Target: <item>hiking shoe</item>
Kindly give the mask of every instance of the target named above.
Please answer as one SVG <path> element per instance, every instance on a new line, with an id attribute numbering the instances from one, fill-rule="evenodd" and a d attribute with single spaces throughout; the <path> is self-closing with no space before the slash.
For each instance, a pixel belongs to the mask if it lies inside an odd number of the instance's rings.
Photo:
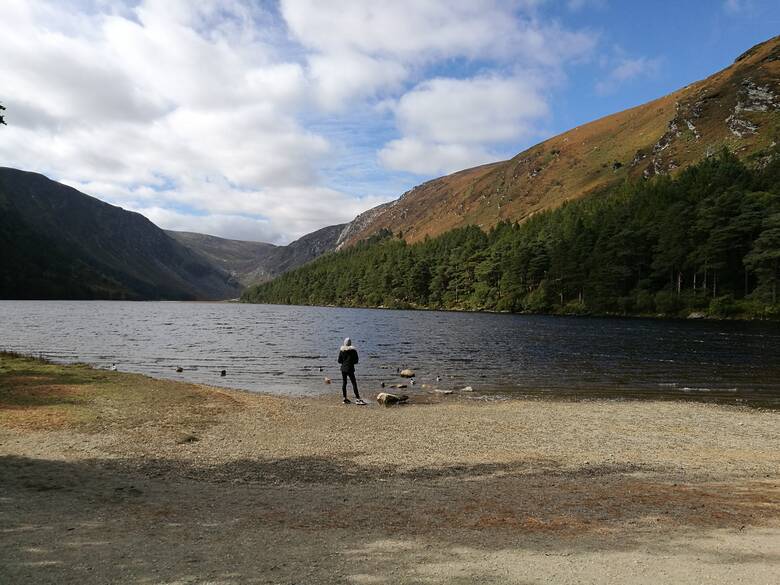
<path id="1" fill-rule="evenodd" d="M 344 398 L 343 401 L 344 404 L 350 404 L 351 402 L 348 398 Z"/>
<path id="2" fill-rule="evenodd" d="M 355 402 L 356 405 L 367 405 L 367 404 L 362 398 L 358 398 Z"/>

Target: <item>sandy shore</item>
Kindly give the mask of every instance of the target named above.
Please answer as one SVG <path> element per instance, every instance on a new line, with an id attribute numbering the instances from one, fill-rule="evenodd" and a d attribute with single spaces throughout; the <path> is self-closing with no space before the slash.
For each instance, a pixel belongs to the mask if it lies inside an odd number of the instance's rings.
<path id="1" fill-rule="evenodd" d="M 0 361 L 0 583 L 227 583 L 410 583 L 777 583 L 780 569 L 780 412 L 691 403 L 616 401 L 574 402 L 532 401 L 484 402 L 445 397 L 397 408 L 344 406 L 338 398 L 298 399 L 259 395 L 1 356 Z"/>

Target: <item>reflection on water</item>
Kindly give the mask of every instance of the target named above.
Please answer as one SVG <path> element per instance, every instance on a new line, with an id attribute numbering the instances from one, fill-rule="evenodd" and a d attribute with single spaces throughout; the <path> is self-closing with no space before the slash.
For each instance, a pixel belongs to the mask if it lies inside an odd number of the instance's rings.
<path id="1" fill-rule="evenodd" d="M 448 390 L 470 385 L 480 394 L 510 394 L 698 398 L 780 405 L 780 325 L 767 323 L 578 318 L 439 312 L 423 312 L 210 303 L 133 302 L 0 301 L 0 349 L 38 355 L 64 362 L 82 361 L 105 368 L 116 362 L 119 370 L 258 391 L 291 394 L 338 392 L 339 388 L 324 384 L 325 376 L 341 382 L 336 358 L 342 338 L 350 335 L 361 353 L 357 376 L 365 391 L 378 390 L 381 382 L 397 383 L 396 368 L 415 368 L 418 384 L 427 383 Z"/>

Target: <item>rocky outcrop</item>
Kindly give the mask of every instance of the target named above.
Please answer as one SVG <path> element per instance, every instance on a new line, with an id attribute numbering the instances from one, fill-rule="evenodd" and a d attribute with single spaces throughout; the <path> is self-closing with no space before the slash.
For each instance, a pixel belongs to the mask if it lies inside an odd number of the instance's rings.
<path id="1" fill-rule="evenodd" d="M 336 242 L 335 249 L 340 249 L 354 238 L 358 234 L 365 230 L 375 219 L 385 211 L 395 206 L 398 202 L 393 201 L 372 208 L 360 214 L 351 222 L 344 225 L 337 238 Z"/>
<path id="2" fill-rule="evenodd" d="M 269 255 L 264 264 L 264 268 L 273 278 L 313 260 L 322 255 L 335 249 L 339 235 L 347 224 L 339 224 L 326 227 L 306 235 L 285 246 L 277 246 Z"/>
<path id="3" fill-rule="evenodd" d="M 759 125 L 744 114 L 748 112 L 772 112 L 780 110 L 780 99 L 776 95 L 771 85 L 758 85 L 751 78 L 747 78 L 742 81 L 737 101 L 731 113 L 725 120 L 728 127 L 732 134 L 740 139 L 758 132 Z"/>

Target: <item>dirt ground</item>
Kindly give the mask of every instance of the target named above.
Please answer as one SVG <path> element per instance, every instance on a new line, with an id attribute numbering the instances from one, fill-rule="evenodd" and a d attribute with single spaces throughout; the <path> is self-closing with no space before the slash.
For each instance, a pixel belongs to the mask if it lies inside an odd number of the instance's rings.
<path id="1" fill-rule="evenodd" d="M 64 367 L 2 354 L 0 358 L 0 583 L 275 584 L 354 583 L 358 584 L 713 583 L 776 584 L 780 579 L 780 412 L 692 403 L 621 401 L 565 402 L 526 400 L 496 402 L 415 392 L 408 407 L 342 406 L 336 389 L 332 398 L 294 399 L 224 390 L 78 366 Z"/>

